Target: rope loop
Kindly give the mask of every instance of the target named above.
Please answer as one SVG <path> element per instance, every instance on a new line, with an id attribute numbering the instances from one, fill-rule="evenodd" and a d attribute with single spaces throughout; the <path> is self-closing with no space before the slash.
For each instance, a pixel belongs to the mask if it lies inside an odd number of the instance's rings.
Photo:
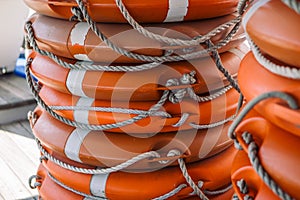
<path id="1" fill-rule="evenodd" d="M 258 153 L 259 149 L 258 145 L 257 145 L 249 132 L 244 132 L 242 135 L 242 137 L 245 142 L 248 146 L 248 156 L 251 164 L 256 172 L 261 178 L 266 185 L 280 198 L 284 200 L 293 200 L 293 198 L 287 193 L 275 182 L 264 168 L 261 163 L 259 159 Z"/>
<path id="2" fill-rule="evenodd" d="M 253 55 L 260 65 L 261 65 L 266 69 L 271 72 L 275 74 L 283 77 L 288 78 L 299 80 L 300 80 L 300 69 L 294 68 L 289 66 L 279 65 L 276 64 L 264 56 L 261 51 L 259 47 L 253 42 L 249 36 L 247 36 L 247 39 L 251 47 Z"/>
<path id="3" fill-rule="evenodd" d="M 238 149 L 242 149 L 242 148 L 236 138 L 235 131 L 237 127 L 248 113 L 252 109 L 260 102 L 267 99 L 272 98 L 278 98 L 286 102 L 290 108 L 295 110 L 299 108 L 298 107 L 296 99 L 292 96 L 286 93 L 278 91 L 275 91 L 266 93 L 260 95 L 248 102 L 241 112 L 239 114 L 234 120 L 232 124 L 230 126 L 228 130 L 228 135 L 233 141 L 234 139 L 235 147 Z"/>
<path id="4" fill-rule="evenodd" d="M 134 164 L 138 162 L 146 159 L 151 160 L 157 158 L 161 158 L 161 156 L 158 152 L 154 151 L 150 151 L 148 152 L 142 153 L 122 163 L 112 167 L 99 169 L 89 169 L 73 166 L 58 159 L 51 155 L 42 145 L 40 141 L 36 138 L 35 138 L 38 148 L 42 154 L 43 155 L 43 159 L 49 160 L 59 166 L 74 172 L 86 174 L 106 174 L 120 171 L 121 170 L 125 169 Z M 158 160 L 157 162 L 161 163 L 159 164 L 164 164 L 168 163 L 172 158 L 176 158 L 181 155 L 180 151 L 175 149 L 173 149 L 168 152 L 167 156 L 170 160 Z"/>
<path id="5" fill-rule="evenodd" d="M 41 183 L 40 182 L 36 182 L 42 178 L 37 175 L 33 175 L 29 177 L 28 182 L 29 186 L 31 189 L 35 189 L 40 186 L 41 186 Z M 33 182 L 34 180 L 34 184 Z"/>

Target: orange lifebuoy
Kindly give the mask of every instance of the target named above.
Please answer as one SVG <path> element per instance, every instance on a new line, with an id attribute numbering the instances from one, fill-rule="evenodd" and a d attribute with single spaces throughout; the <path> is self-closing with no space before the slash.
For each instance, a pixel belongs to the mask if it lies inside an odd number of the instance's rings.
<path id="1" fill-rule="evenodd" d="M 197 20 L 205 18 L 211 18 L 226 15 L 234 12 L 238 1 L 234 0 L 227 1 L 223 0 L 203 1 L 205 0 L 184 0 L 180 1 L 170 0 L 157 0 L 149 2 L 136 0 L 132 1 L 124 0 L 124 3 L 129 12 L 134 18 L 136 20 L 140 22 L 175 22 L 191 20 Z M 126 22 L 126 21 L 118 8 L 114 0 L 90 0 L 84 2 L 87 8 L 88 12 L 92 19 L 98 22 L 106 22 L 110 23 L 119 22 Z M 58 18 L 69 19 L 73 16 L 71 9 L 78 6 L 75 0 L 68 1 L 56 0 L 25 0 L 26 4 L 33 9 L 42 14 Z"/>
<path id="2" fill-rule="evenodd" d="M 156 151 L 162 158 L 142 160 L 127 169 L 137 169 L 142 170 L 160 168 L 170 165 L 175 165 L 176 157 L 168 157 L 168 153 L 173 150 L 177 150 L 182 154 L 178 157 L 184 158 L 187 163 L 198 161 L 214 155 L 222 151 L 230 146 L 232 142 L 227 135 L 228 123 L 223 126 L 210 129 L 200 130 L 195 130 L 157 134 L 153 136 L 146 134 L 139 137 L 136 137 L 125 134 L 108 133 L 108 132 L 85 130 L 69 126 L 56 120 L 45 111 L 38 109 L 35 110 L 36 118 L 36 122 L 31 122 L 33 133 L 47 149 L 51 153 L 55 152 L 59 156 L 81 163 L 98 166 L 103 166 L 110 167 L 115 166 L 145 152 Z M 158 162 L 164 159 L 168 162 Z"/>
<path id="3" fill-rule="evenodd" d="M 300 105 L 300 81 L 296 79 L 291 79 L 276 75 L 263 68 L 256 60 L 251 52 L 249 52 L 242 61 L 240 67 L 238 74 L 238 81 L 242 92 L 247 100 L 251 101 L 250 100 L 262 94 L 273 91 L 280 91 L 289 94 L 295 98 L 296 102 Z M 260 114 L 280 127 L 299 136 L 300 136 L 300 113 L 299 109 L 291 109 L 284 103 L 282 101 L 275 98 L 271 98 L 259 103 L 253 108 Z"/>
<path id="4" fill-rule="evenodd" d="M 236 132 L 236 137 L 240 144 L 247 153 L 251 152 L 248 147 L 250 142 L 245 138 L 250 138 L 250 136 L 257 147 L 256 149 L 257 155 L 251 155 L 258 158 L 252 158 L 256 160 L 258 159 L 260 164 L 263 168 L 279 187 L 285 192 L 296 199 L 300 198 L 298 191 L 300 188 L 300 174 L 299 167 L 300 163 L 298 159 L 300 155 L 299 147 L 300 141 L 300 137 L 285 131 L 280 128 L 269 122 L 266 119 L 259 117 L 255 118 L 251 118 L 244 121 L 237 127 Z M 257 165 L 257 162 L 253 163 Z M 261 167 L 258 168 L 261 170 Z M 282 163 L 279 165 L 278 163 Z"/>
<path id="5" fill-rule="evenodd" d="M 300 61 L 299 57 L 300 53 L 300 34 L 299 36 L 300 28 L 300 15 L 298 14 L 287 6 L 280 0 L 265 0 L 261 1 L 255 1 L 249 8 L 243 18 L 244 28 L 250 37 L 257 46 L 264 52 L 279 60 L 288 64 L 296 67 L 300 67 Z"/>
<path id="6" fill-rule="evenodd" d="M 106 45 L 101 39 L 97 37 L 86 22 L 76 22 L 62 20 L 36 14 L 28 19 L 32 24 L 35 39 L 40 49 L 49 51 L 59 56 L 79 60 L 111 63 L 115 62 L 130 63 L 136 63 L 141 61 L 123 56 L 119 54 Z M 174 51 L 174 54 L 185 54 L 186 51 L 201 51 L 204 47 L 200 45 L 192 46 L 167 45 L 146 37 L 139 33 L 130 26 L 126 24 L 117 24 L 97 23 L 97 26 L 106 37 L 117 46 L 132 52 L 152 56 L 162 56 L 167 54 L 166 52 L 170 50 Z M 194 37 L 205 34 L 218 26 L 235 18 L 234 14 L 222 17 L 192 22 L 161 24 L 149 24 L 144 26 L 157 34 L 170 37 L 174 36 L 178 38 L 190 39 L 190 37 Z M 235 37 L 231 40 L 229 44 L 220 49 L 220 53 L 226 51 L 236 46 L 244 41 L 243 30 L 240 29 Z M 222 40 L 230 31 L 230 29 L 225 29 L 211 39 L 215 42 Z M 188 30 L 188 36 L 186 30 Z"/>
<path id="7" fill-rule="evenodd" d="M 98 196 L 116 200 L 121 199 L 150 199 L 161 196 L 173 190 L 183 184 L 188 185 L 179 167 L 168 167 L 160 170 L 144 173 L 139 173 L 117 172 L 106 174 L 90 175 L 71 171 L 63 168 L 55 164 L 49 160 L 43 160 L 43 164 L 52 176 L 65 185 L 73 189 L 84 193 L 90 195 Z M 237 150 L 233 147 L 232 147 L 215 156 L 198 162 L 187 165 L 187 172 L 196 184 L 203 184 L 201 190 L 213 191 L 220 190 L 227 188 L 230 183 L 230 172 L 232 161 Z M 170 199 L 182 199 L 190 196 L 193 191 L 191 187 L 185 186 Z"/>
<path id="8" fill-rule="evenodd" d="M 267 200 L 265 199 L 279 200 L 280 198 L 273 193 L 270 189 L 262 180 L 257 174 L 256 172 L 251 165 L 249 161 L 249 159 L 247 155 L 244 151 L 238 151 L 236 156 L 233 162 L 231 180 L 232 178 L 232 184 L 235 192 L 239 198 L 240 199 L 245 199 L 245 196 L 251 197 L 256 200 Z"/>
<path id="9" fill-rule="evenodd" d="M 84 197 L 67 190 L 61 187 L 52 180 L 51 179 L 48 174 L 47 170 L 45 168 L 42 164 L 40 164 L 37 173 L 37 179 L 36 183 L 38 183 L 37 190 L 38 188 L 39 195 L 41 199 L 54 200 L 60 199 L 71 200 L 84 200 Z"/>
<path id="10" fill-rule="evenodd" d="M 162 105 L 158 111 L 147 113 L 151 108 L 156 105 L 157 101 L 132 102 L 128 101 L 105 101 L 75 96 L 59 92 L 43 85 L 39 93 L 40 98 L 56 113 L 63 117 L 76 122 L 92 125 L 115 124 L 129 120 L 133 120 L 135 116 L 141 116 L 136 120 L 132 121 L 118 127 L 111 127 L 105 130 L 112 132 L 120 132 L 134 134 L 148 134 L 162 132 L 166 132 L 191 129 L 199 124 L 205 125 L 228 121 L 237 111 L 240 94 L 234 89 L 230 89 L 224 94 L 212 100 L 203 102 L 197 102 L 189 98 L 184 99 L 178 103 L 174 103 L 167 101 Z"/>
<path id="11" fill-rule="evenodd" d="M 228 82 L 224 76 L 217 68 L 210 57 L 189 61 L 173 62 L 162 64 L 152 69 L 136 72 L 118 72 L 83 70 L 67 69 L 60 66 L 47 57 L 34 52 L 29 57 L 32 61 L 30 68 L 31 72 L 43 84 L 62 92 L 74 95 L 87 97 L 104 100 L 118 99 L 119 101 L 126 100 L 134 101 L 159 100 L 163 91 L 168 89 L 165 85 L 167 81 L 172 78 L 181 78 L 183 74 L 189 73 L 195 71 L 196 73 L 194 77 L 196 82 L 192 84 L 195 93 L 200 94 L 216 90 L 228 85 Z M 241 60 L 248 50 L 245 44 L 221 54 L 221 59 L 224 66 L 233 77 L 236 77 L 238 68 Z M 73 65 L 77 60 L 63 59 Z M 181 86 L 175 86 L 169 89 L 179 89 Z"/>

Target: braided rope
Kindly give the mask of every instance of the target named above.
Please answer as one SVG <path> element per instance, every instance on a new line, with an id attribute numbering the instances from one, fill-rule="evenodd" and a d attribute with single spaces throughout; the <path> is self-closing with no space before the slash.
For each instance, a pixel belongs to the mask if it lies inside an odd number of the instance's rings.
<path id="1" fill-rule="evenodd" d="M 253 167 L 257 173 L 262 179 L 267 186 L 279 197 L 284 200 L 292 200 L 293 198 L 288 194 L 272 179 L 268 173 L 263 167 L 259 159 L 258 154 L 259 148 L 258 146 L 253 139 L 250 133 L 248 132 L 244 132 L 243 134 L 243 138 L 245 142 L 248 146 L 248 156 Z"/>
<path id="2" fill-rule="evenodd" d="M 296 13 L 300 14 L 300 2 L 297 0 L 280 0 L 290 8 L 293 9 Z"/>
<path id="3" fill-rule="evenodd" d="M 36 143 L 37 141 L 38 148 L 43 155 L 43 156 L 57 165 L 65 169 L 79 173 L 86 174 L 107 174 L 125 169 L 134 164 L 142 160 L 156 158 L 160 158 L 161 156 L 155 151 L 151 151 L 140 154 L 120 164 L 113 167 L 106 168 L 100 169 L 89 169 L 73 166 L 62 161 L 54 157 L 50 154 L 47 151 L 42 145 L 40 141 L 36 138 Z"/>
<path id="4" fill-rule="evenodd" d="M 232 89 L 232 85 L 227 85 L 229 86 L 224 87 L 216 92 L 214 92 L 214 93 L 207 96 L 198 96 L 194 91 L 192 88 L 187 88 L 188 95 L 194 100 L 197 102 L 204 102 L 211 101 L 225 94 L 231 89 Z"/>
<path id="5" fill-rule="evenodd" d="M 283 92 L 275 91 L 272 92 L 264 93 L 249 101 L 230 126 L 228 130 L 228 135 L 233 141 L 234 139 L 235 146 L 236 148 L 241 149 L 242 149 L 238 142 L 236 138 L 235 131 L 235 130 L 240 123 L 243 119 L 254 106 L 260 102 L 266 99 L 273 98 L 278 98 L 283 100 L 287 102 L 288 106 L 292 109 L 298 109 L 297 101 L 290 95 Z"/>
<path id="6" fill-rule="evenodd" d="M 90 200 L 99 200 L 108 199 L 104 197 L 95 196 L 84 193 L 74 189 L 66 185 L 57 179 L 51 174 L 49 173 L 51 172 L 47 172 L 48 177 L 54 182 L 61 187 L 78 195 L 88 198 Z"/>
<path id="7" fill-rule="evenodd" d="M 122 127 L 128 125 L 132 124 L 147 117 L 152 116 L 159 114 L 165 115 L 166 118 L 170 116 L 166 113 L 160 113 L 159 109 L 163 106 L 168 98 L 170 91 L 166 90 L 163 93 L 160 100 L 147 111 L 143 112 L 139 112 L 139 114 L 129 119 L 114 123 L 110 124 L 104 124 L 98 125 L 88 124 L 82 123 L 68 119 L 60 115 L 53 111 L 52 107 L 47 105 L 41 98 L 36 90 L 35 91 L 34 82 L 31 77 L 29 67 L 32 61 L 29 59 L 26 65 L 25 72 L 27 81 L 30 89 L 33 95 L 40 106 L 48 112 L 51 116 L 60 121 L 68 125 L 79 128 L 83 129 L 94 130 L 105 130 Z M 210 124 L 205 125 L 201 125 L 189 124 L 193 127 L 197 128 L 197 129 L 205 127 L 214 127 L 231 120 L 231 117 L 222 121 Z M 167 81 L 166 86 L 167 87 L 173 86 L 174 82 L 174 78 Z M 185 120 L 181 120 L 173 126 L 176 126 L 183 124 Z M 118 111 L 124 112 L 126 109 L 121 109 Z M 64 109 L 64 107 L 54 107 L 60 109 Z M 206 100 L 210 99 L 209 97 L 205 98 Z M 99 109 L 106 110 L 108 109 L 99 108 Z M 133 110 L 128 110 L 129 112 L 133 112 Z M 65 107 L 71 109 L 72 107 Z M 215 97 L 219 97 L 216 94 Z M 112 112 L 114 108 L 111 108 Z"/>
<path id="8" fill-rule="evenodd" d="M 204 190 L 204 193 L 208 195 L 217 195 L 222 194 L 228 191 L 232 188 L 232 184 L 231 184 L 226 187 L 222 189 L 214 191 Z"/>
<path id="9" fill-rule="evenodd" d="M 147 115 L 143 114 L 140 114 L 127 120 L 110 124 L 95 125 L 87 124 L 82 123 L 73 121 L 59 115 L 55 112 L 40 98 L 38 93 L 35 89 L 33 85 L 33 81 L 31 76 L 30 74 L 29 67 L 31 60 L 29 59 L 25 69 L 26 76 L 27 82 L 32 93 L 39 105 L 48 112 L 51 116 L 60 121 L 71 126 L 84 129 L 95 130 L 105 130 L 122 127 L 128 125 L 132 124 L 140 120 L 148 117 L 148 113 Z M 158 111 L 165 102 L 169 93 L 169 91 L 164 91 L 164 92 L 161 98 L 158 103 L 151 107 L 148 112 L 151 114 L 152 113 Z"/>
<path id="10" fill-rule="evenodd" d="M 214 50 L 213 52 L 212 50 L 212 57 L 214 60 L 218 69 L 226 78 L 232 86 L 237 91 L 241 94 L 240 89 L 237 82 L 236 81 L 228 71 L 223 65 L 222 61 L 218 52 L 219 51 Z M 206 43 L 208 47 L 209 48 L 214 46 L 212 42 L 209 39 Z"/>
<path id="11" fill-rule="evenodd" d="M 70 191 L 76 194 L 86 197 L 86 198 L 98 200 L 107 199 L 107 198 L 102 197 L 94 196 L 81 192 L 70 187 L 66 185 L 60 181 L 58 180 L 52 175 L 48 172 L 48 176 L 57 184 L 65 189 Z M 163 195 L 156 198 L 153 198 L 153 200 L 164 200 L 169 198 L 175 195 L 179 192 L 186 187 L 186 184 L 182 184 L 180 185 L 171 191 Z"/>
<path id="12" fill-rule="evenodd" d="M 27 39 L 34 51 L 44 56 L 47 56 L 59 65 L 63 67 L 68 69 L 83 70 L 107 71 L 118 72 L 136 72 L 140 71 L 149 70 L 158 67 L 161 63 L 154 62 L 138 65 L 128 66 L 118 65 L 112 66 L 106 65 L 108 66 L 102 65 L 94 65 L 90 63 L 84 63 L 84 62 L 72 64 L 62 60 L 56 55 L 51 52 L 40 49 L 37 43 L 37 41 L 35 37 L 33 28 L 31 22 L 26 22 L 25 27 L 27 34 Z"/>
<path id="13" fill-rule="evenodd" d="M 168 113 L 163 111 L 159 111 L 151 112 L 142 110 L 134 109 L 117 108 L 105 107 L 99 107 L 81 106 L 48 106 L 53 110 L 82 110 L 100 112 L 108 112 L 119 113 L 132 114 L 141 115 L 156 116 L 168 118 L 172 116 Z"/>
<path id="14" fill-rule="evenodd" d="M 237 6 L 237 13 L 238 11 L 239 15 L 243 15 L 245 11 L 248 7 L 249 5 L 253 0 L 240 0 Z"/>
<path id="15" fill-rule="evenodd" d="M 273 73 L 287 78 L 296 79 L 300 79 L 300 69 L 290 67 L 286 66 L 278 65 L 274 63 L 270 60 L 263 56 L 258 46 L 248 37 L 249 38 L 247 38 L 251 47 L 253 54 L 258 62 L 266 69 Z"/>
<path id="16" fill-rule="evenodd" d="M 138 31 L 141 34 L 146 37 L 162 42 L 172 45 L 191 46 L 196 46 L 200 44 L 228 28 L 239 22 L 240 19 L 236 18 L 230 21 L 219 26 L 211 31 L 205 35 L 196 37 L 191 40 L 186 40 L 171 38 L 159 35 L 149 31 L 140 25 L 130 14 L 126 7 L 123 3 L 122 0 L 115 0 L 117 6 L 121 12 L 123 16 L 132 27 L 133 29 Z"/>
<path id="17" fill-rule="evenodd" d="M 190 176 L 186 167 L 185 163 L 183 159 L 178 159 L 179 166 L 186 181 L 196 194 L 197 195 L 199 196 L 201 200 L 208 200 L 208 198 L 204 193 L 194 182 Z"/>
<path id="18" fill-rule="evenodd" d="M 224 124 L 235 119 L 236 115 L 233 115 L 229 117 L 224 119 L 225 120 L 221 120 L 210 124 L 206 124 L 202 125 L 200 124 L 190 123 L 190 126 L 196 129 L 207 129 L 214 128 L 216 127 Z"/>
<path id="19" fill-rule="evenodd" d="M 109 47 L 116 52 L 120 54 L 128 57 L 133 59 L 150 62 L 164 62 L 177 61 L 193 59 L 199 57 L 212 51 L 216 49 L 218 49 L 226 45 L 232 38 L 237 32 L 240 26 L 241 22 L 241 16 L 237 16 L 238 21 L 230 31 L 225 38 L 220 41 L 215 45 L 213 47 L 195 52 L 182 55 L 166 56 L 150 56 L 134 53 L 127 50 L 123 48 L 117 46 L 113 43 L 100 31 L 96 25 L 96 22 L 93 21 L 89 15 L 87 9 L 86 9 L 83 1 L 81 0 L 76 0 L 77 4 L 83 15 L 89 25 L 91 30 Z"/>

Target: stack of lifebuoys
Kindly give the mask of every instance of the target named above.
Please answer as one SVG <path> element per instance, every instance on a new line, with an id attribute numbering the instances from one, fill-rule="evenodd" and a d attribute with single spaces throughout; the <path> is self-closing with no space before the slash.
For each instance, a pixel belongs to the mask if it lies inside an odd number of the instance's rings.
<path id="1" fill-rule="evenodd" d="M 238 199 L 299 199 L 300 179 L 299 160 L 300 152 L 299 148 L 300 140 L 300 64 L 299 60 L 300 52 L 300 1 L 294 0 L 289 1 L 279 0 L 258 0 L 250 3 L 244 0 L 245 12 L 242 22 L 248 38 L 252 51 L 248 53 L 242 61 L 238 74 L 238 82 L 246 101 L 246 105 L 229 129 L 229 133 L 240 149 L 233 163 L 232 176 L 232 183 Z"/>
<path id="2" fill-rule="evenodd" d="M 113 0 L 65 1 L 23 0 L 38 13 L 30 17 L 25 26 L 26 37 L 34 51 L 29 55 L 26 70 L 28 83 L 39 105 L 29 116 L 32 129 L 42 156 L 38 172 L 30 180 L 31 187 L 38 188 L 41 199 L 182 199 L 198 197 L 202 199 L 230 199 L 233 194 L 231 183 L 231 165 L 236 151 L 227 133 L 232 120 L 236 115 L 243 103 L 238 85 L 235 80 L 241 60 L 248 51 L 248 47 L 244 43 L 244 32 L 240 29 L 241 15 L 235 12 L 238 0 L 225 1 L 221 0 L 208 1 L 188 0 L 152 1 L 148 3 L 136 0 L 130 1 Z M 33 81 L 32 76 L 38 79 L 38 83 Z"/>

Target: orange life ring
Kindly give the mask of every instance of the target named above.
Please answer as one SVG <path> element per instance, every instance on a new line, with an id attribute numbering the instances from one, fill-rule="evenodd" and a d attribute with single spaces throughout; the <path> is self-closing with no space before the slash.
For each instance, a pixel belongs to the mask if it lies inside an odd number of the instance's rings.
<path id="1" fill-rule="evenodd" d="M 37 117 L 35 123 L 31 122 L 33 133 L 47 149 L 50 153 L 54 152 L 61 157 L 66 158 L 81 163 L 98 166 L 112 167 L 124 162 L 138 155 L 146 152 L 155 151 L 162 157 L 157 158 L 142 160 L 127 169 L 150 169 L 161 168 L 170 165 L 176 165 L 176 157 L 168 157 L 167 154 L 173 150 L 177 150 L 181 152 L 181 157 L 188 163 L 198 161 L 212 156 L 222 151 L 230 146 L 232 142 L 227 135 L 228 123 L 223 126 L 210 129 L 200 130 L 195 130 L 157 134 L 153 136 L 147 135 L 136 137 L 125 134 L 108 133 L 108 132 L 85 130 L 69 126 L 53 118 L 45 111 L 38 108 L 34 111 Z M 169 162 L 158 162 L 164 159 Z"/>
<path id="2" fill-rule="evenodd" d="M 279 91 L 284 92 L 293 96 L 300 106 L 300 80 L 286 78 L 271 73 L 267 70 L 262 67 L 256 60 L 251 52 L 249 52 L 242 61 L 240 67 L 238 74 L 238 81 L 242 92 L 247 100 L 251 101 L 250 100 L 262 94 L 273 91 Z M 295 110 L 290 108 L 286 105 L 282 103 L 282 101 L 275 98 L 271 99 L 268 99 L 261 102 L 254 107 L 255 110 L 263 116 L 277 125 L 281 128 L 300 136 L 300 113 L 299 109 Z"/>
<path id="3" fill-rule="evenodd" d="M 54 182 L 49 176 L 47 171 L 44 166 L 41 163 L 38 168 L 37 175 L 36 173 L 37 177 L 36 183 L 38 183 L 37 190 L 38 188 L 39 196 L 41 199 L 54 200 L 62 199 L 67 200 L 84 200 L 84 197 L 76 194 L 63 188 Z"/>
<path id="4" fill-rule="evenodd" d="M 86 22 L 81 22 L 67 21 L 36 14 L 30 17 L 29 20 L 32 24 L 35 38 L 40 49 L 49 51 L 59 56 L 79 60 L 112 63 L 136 63 L 140 61 L 120 55 L 109 47 L 99 38 L 94 33 Z M 167 45 L 144 36 L 133 29 L 130 25 L 124 24 L 117 24 L 97 23 L 97 26 L 109 40 L 118 46 L 130 51 L 141 54 L 152 56 L 164 56 L 168 50 L 174 50 L 174 54 L 186 54 L 185 51 L 202 51 L 204 47 L 200 45 L 187 47 L 185 46 Z M 157 34 L 170 37 L 189 39 L 193 37 L 205 34 L 218 26 L 235 18 L 234 14 L 222 17 L 192 22 L 173 23 L 163 24 L 149 24 L 144 26 Z M 235 37 L 224 47 L 220 49 L 220 53 L 226 51 L 236 46 L 244 41 L 243 30 L 240 29 Z M 222 40 L 230 31 L 228 28 L 212 38 L 212 42 L 216 42 Z"/>
<path id="5" fill-rule="evenodd" d="M 114 200 L 123 199 L 149 199 L 161 196 L 173 190 L 183 184 L 187 184 L 183 175 L 179 167 L 167 167 L 157 171 L 142 173 L 129 173 L 120 171 L 108 174 L 98 175 L 92 175 L 74 172 L 63 168 L 55 164 L 49 160 L 43 160 L 43 164 L 52 176 L 65 185 L 71 188 L 89 195 L 99 196 Z M 187 165 L 187 170 L 189 175 L 197 185 L 200 180 L 203 184 L 201 190 L 215 191 L 227 188 L 231 181 L 230 176 L 231 165 L 237 150 L 233 147 L 232 147 L 215 156 L 198 162 Z M 186 186 L 173 196 L 173 199 L 184 198 L 189 197 L 193 191 L 191 187 Z"/>
<path id="6" fill-rule="evenodd" d="M 236 10 L 237 0 L 232 0 L 228 1 L 222 0 L 207 1 L 201 0 L 184 0 L 180 1 L 170 0 L 157 0 L 149 2 L 135 0 L 128 1 L 124 0 L 124 4 L 134 19 L 140 22 L 176 22 L 191 20 L 197 20 L 205 18 L 211 18 L 221 16 L 232 13 Z M 25 3 L 34 10 L 42 14 L 58 18 L 69 19 L 73 16 L 71 9 L 78 6 L 75 0 L 68 1 L 56 0 L 25 0 Z M 89 14 L 94 21 L 101 22 L 112 23 L 116 22 L 121 23 L 126 21 L 117 6 L 115 0 L 100 1 L 102 0 L 90 0 L 85 4 Z"/>
<path id="7" fill-rule="evenodd" d="M 239 199 L 245 199 L 244 197 L 246 196 L 251 197 L 256 200 L 264 200 L 269 199 L 276 200 L 280 200 L 280 198 L 273 193 L 270 189 L 262 180 L 258 175 L 251 165 L 248 158 L 247 154 L 243 151 L 238 151 L 232 165 L 232 176 L 231 176 L 233 188 Z"/>
<path id="8" fill-rule="evenodd" d="M 43 85 L 39 93 L 40 98 L 59 115 L 70 120 L 85 124 L 96 125 L 113 124 L 133 119 L 135 118 L 132 117 L 144 115 L 142 118 L 120 126 L 119 128 L 115 128 L 103 129 L 112 132 L 120 132 L 134 134 L 149 134 L 154 133 L 193 129 L 194 125 L 202 124 L 206 125 L 228 120 L 235 115 L 238 106 L 238 102 L 240 95 L 235 89 L 230 89 L 224 94 L 210 101 L 202 102 L 199 103 L 194 100 L 187 98 L 183 99 L 181 103 L 171 103 L 170 101 L 166 101 L 159 111 L 155 113 L 146 113 L 158 102 L 154 101 L 135 102 L 117 101 L 105 101 L 75 96 L 59 92 Z M 184 122 L 177 126 L 178 123 L 184 119 Z M 101 110 L 88 109 L 92 107 L 96 109 L 100 108 Z M 144 113 L 138 113 L 135 111 L 143 111 Z"/>
<path id="9" fill-rule="evenodd" d="M 250 37 L 257 46 L 264 52 L 279 60 L 296 67 L 300 67 L 300 61 L 299 57 L 300 53 L 300 22 L 300 15 L 298 14 L 287 6 L 280 0 L 264 0 L 262 1 L 255 1 L 246 12 L 243 19 L 244 28 Z"/>
<path id="10" fill-rule="evenodd" d="M 245 132 L 250 133 L 254 142 L 256 143 L 257 147 L 257 155 L 261 165 L 264 169 L 279 187 L 284 191 L 296 199 L 300 198 L 298 191 L 300 188 L 300 174 L 299 167 L 300 163 L 298 159 L 300 155 L 299 147 L 300 141 L 300 137 L 289 133 L 281 129 L 265 119 L 260 117 L 245 120 L 237 127 L 236 132 L 236 137 L 240 144 L 247 153 L 249 153 L 248 145 L 246 141 L 244 140 L 245 136 Z M 279 161 L 281 164 L 277 165 Z"/>
<path id="11" fill-rule="evenodd" d="M 65 200 L 82 200 L 86 199 L 86 198 L 78 194 L 76 194 L 66 189 L 65 189 L 54 182 L 49 175 L 45 167 L 41 164 L 40 163 L 37 173 L 37 180 L 38 186 L 37 186 L 40 198 L 50 200 L 64 199 Z M 210 200 L 219 200 L 230 199 L 233 193 L 233 189 L 229 189 L 228 191 L 221 194 L 210 196 L 209 197 Z M 200 198 L 194 197 L 196 196 L 192 196 L 188 198 L 185 199 L 195 200 Z M 171 197 L 167 199 L 175 199 Z"/>
<path id="12" fill-rule="evenodd" d="M 120 101 L 125 100 L 136 101 L 155 100 L 159 100 L 163 91 L 168 89 L 165 85 L 168 79 L 175 78 L 180 79 L 183 74 L 189 74 L 192 70 L 196 72 L 195 77 L 196 83 L 192 84 L 195 93 L 200 94 L 216 90 L 228 85 L 228 82 L 224 76 L 217 68 L 210 57 L 189 61 L 174 62 L 166 63 L 152 69 L 136 72 L 119 72 L 99 71 L 67 69 L 62 67 L 49 58 L 34 52 L 29 57 L 32 61 L 30 68 L 32 73 L 41 83 L 59 91 L 69 94 L 86 97 L 104 100 L 111 100 L 112 96 Z M 233 77 L 236 77 L 238 68 L 241 60 L 248 51 L 248 47 L 244 44 L 239 46 L 221 54 L 221 59 L 224 66 Z M 74 64 L 77 60 L 65 59 L 61 58 L 69 63 Z M 180 89 L 180 86 L 175 86 L 169 89 Z"/>

